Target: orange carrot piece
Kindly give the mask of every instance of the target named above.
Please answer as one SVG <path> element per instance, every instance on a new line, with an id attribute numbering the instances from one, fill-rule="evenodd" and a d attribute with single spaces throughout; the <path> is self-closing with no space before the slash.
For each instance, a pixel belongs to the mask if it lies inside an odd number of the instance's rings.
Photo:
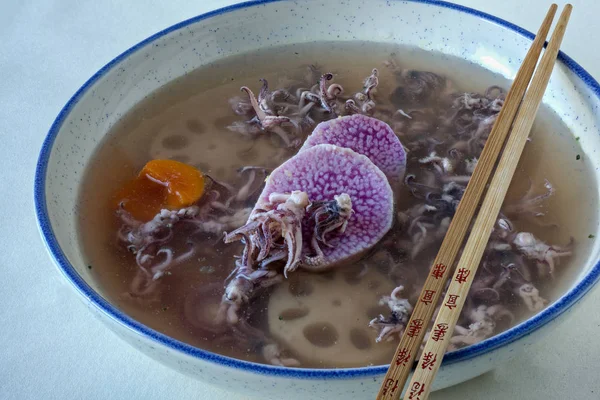
<path id="1" fill-rule="evenodd" d="M 168 189 L 168 195 L 166 204 L 168 208 L 179 208 L 191 205 L 200 199 L 204 191 L 205 183 L 205 179 L 203 174 L 195 168 L 187 164 L 172 160 L 152 160 L 145 165 L 140 174 L 145 177 L 164 186 Z"/>
<path id="2" fill-rule="evenodd" d="M 138 176 L 134 179 L 128 182 L 119 190 L 113 196 L 116 208 L 121 206 L 136 219 L 143 222 L 149 221 L 162 209 L 176 209 L 188 206 L 198 201 L 203 194 L 205 186 L 205 179 L 203 174 L 193 167 L 183 163 L 171 160 L 152 160 L 146 164 Z"/>
<path id="3" fill-rule="evenodd" d="M 113 197 L 115 201 L 115 207 L 121 206 L 136 219 L 143 222 L 151 220 L 164 206 L 167 202 L 167 198 L 168 194 L 167 190 L 164 186 L 144 177 L 138 177 L 126 183 L 121 189 L 117 191 Z"/>

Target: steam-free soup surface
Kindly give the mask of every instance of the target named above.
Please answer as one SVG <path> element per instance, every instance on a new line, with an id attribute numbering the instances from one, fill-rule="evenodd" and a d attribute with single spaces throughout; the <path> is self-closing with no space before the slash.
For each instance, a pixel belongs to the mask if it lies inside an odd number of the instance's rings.
<path id="1" fill-rule="evenodd" d="M 279 359 L 294 359 L 303 367 L 343 367 L 385 364 L 390 360 L 403 325 L 388 309 L 392 289 L 403 286 L 395 295 L 413 306 L 444 234 L 445 219 L 419 219 L 407 214 L 425 201 L 423 187 L 434 182 L 435 162 L 426 157 L 462 157 L 449 177 L 465 175 L 474 154 L 451 152 L 451 143 L 434 143 L 440 132 L 440 114 L 451 109 L 451 105 L 439 106 L 441 97 L 473 92 L 484 96 L 489 87 L 498 86 L 488 98 L 502 100 L 510 81 L 460 60 L 411 48 L 358 42 L 305 44 L 276 48 L 233 57 L 199 69 L 161 88 L 135 107 L 115 125 L 90 162 L 80 194 L 80 237 L 93 273 L 106 298 L 134 318 L 152 328 L 191 345 L 244 360 L 269 363 L 264 354 L 265 343 L 275 343 L 281 352 Z M 363 82 L 377 67 L 379 83 L 373 95 L 376 110 L 403 110 L 397 114 L 373 113 L 390 124 L 407 150 L 406 181 L 394 186 L 395 225 L 370 253 L 355 263 L 339 266 L 325 274 L 295 271 L 282 283 L 263 291 L 240 310 L 241 319 L 256 331 L 234 332 L 236 328 L 206 329 L 219 306 L 227 279 L 243 246 L 223 243 L 222 231 L 196 234 L 190 226 L 178 229 L 170 246 L 176 257 L 193 248 L 192 257 L 170 268 L 153 282 L 139 282 L 140 266 L 118 235 L 122 222 L 116 215 L 113 196 L 152 159 L 172 159 L 194 166 L 211 179 L 250 192 L 242 201 L 232 203 L 230 213 L 240 212 L 238 220 L 229 221 L 229 231 L 243 225 L 264 181 L 261 168 L 240 172 L 240 167 L 253 166 L 271 170 L 295 154 L 314 126 L 301 127 L 301 132 L 285 127 L 293 143 L 289 146 L 274 132 L 244 133 L 246 117 L 234 114 L 235 96 L 246 99 L 239 86 L 249 86 L 257 95 L 264 77 L 272 91 L 316 85 L 321 73 L 331 72 L 335 83 L 343 86 L 345 99 L 363 90 Z M 576 139 L 550 110 L 542 106 L 501 216 L 511 227 L 496 227 L 498 235 L 509 232 L 510 238 L 493 236 L 499 247 L 488 251 L 462 315 L 452 348 L 461 348 L 506 329 L 545 307 L 567 287 L 585 258 L 591 240 L 587 237 L 596 223 L 598 199 L 589 193 L 590 169 Z M 412 104 L 397 91 L 407 70 L 428 71 L 446 78 L 447 86 L 443 93 Z M 515 235 L 530 232 L 537 241 L 550 247 L 539 250 L 537 258 L 517 247 Z M 525 282 L 538 291 L 543 304 L 529 304 L 518 292 Z M 476 332 L 472 324 L 477 321 L 477 309 L 493 320 L 492 332 Z M 526 200 L 549 194 L 531 210 L 522 211 Z M 552 260 L 555 269 L 551 272 L 544 251 L 564 252 Z M 420 118 L 426 124 L 421 133 L 413 123 Z M 331 116 L 315 113 L 315 124 Z M 332 357 L 342 349 L 348 357 Z M 401 330 L 386 334 L 385 326 Z M 358 314 L 356 326 L 348 322 Z M 467 182 L 456 178 L 459 188 Z"/>

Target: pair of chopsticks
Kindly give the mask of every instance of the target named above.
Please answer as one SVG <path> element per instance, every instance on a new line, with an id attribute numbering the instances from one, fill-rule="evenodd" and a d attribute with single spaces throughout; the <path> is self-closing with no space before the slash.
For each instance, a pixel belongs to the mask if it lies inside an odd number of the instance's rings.
<path id="1" fill-rule="evenodd" d="M 490 134 L 431 269 L 380 389 L 377 399 L 399 399 L 442 292 L 445 288 L 450 271 L 488 183 L 486 194 L 451 281 L 449 285 L 413 376 L 406 390 L 404 400 L 424 400 L 428 398 L 434 378 L 439 368 L 454 330 L 507 191 L 520 158 L 551 75 L 572 9 L 570 4 L 565 6 L 533 79 L 531 79 L 557 9 L 557 4 L 552 4 L 518 72 Z M 497 160 L 498 164 L 490 181 Z"/>

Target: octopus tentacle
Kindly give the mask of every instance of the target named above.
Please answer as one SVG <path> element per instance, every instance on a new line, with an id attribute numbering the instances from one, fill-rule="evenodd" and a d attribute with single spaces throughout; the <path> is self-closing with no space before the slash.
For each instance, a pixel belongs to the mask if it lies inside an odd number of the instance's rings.
<path id="1" fill-rule="evenodd" d="M 256 294 L 258 289 L 270 286 L 297 269 L 302 264 L 310 264 L 315 261 L 308 257 L 302 257 L 303 249 L 302 222 L 307 213 L 314 213 L 315 232 L 311 241 L 319 252 L 320 248 L 317 242 L 326 235 L 333 232 L 331 228 L 333 223 L 338 232 L 343 233 L 347 220 L 352 213 L 352 204 L 349 196 L 345 194 L 335 196 L 333 201 L 319 202 L 317 208 L 312 205 L 306 192 L 294 191 L 288 194 L 280 193 L 271 193 L 264 207 L 255 209 L 245 225 L 226 235 L 223 240 L 227 243 L 241 240 L 245 246 L 235 273 L 228 285 L 223 300 L 222 313 L 230 323 L 236 323 L 240 307 Z M 282 277 L 279 271 L 267 269 L 270 263 L 286 260 Z M 277 247 L 276 243 L 284 243 Z"/>
<path id="2" fill-rule="evenodd" d="M 404 286 L 402 285 L 395 288 L 390 295 L 382 297 L 379 303 L 381 305 L 387 305 L 390 309 L 390 316 L 386 318 L 382 314 L 370 321 L 369 326 L 379 332 L 375 342 L 377 342 L 393 340 L 394 335 L 400 336 L 404 330 L 408 321 L 409 317 L 413 310 L 413 308 L 408 299 L 404 298 L 400 295 L 404 290 Z"/>

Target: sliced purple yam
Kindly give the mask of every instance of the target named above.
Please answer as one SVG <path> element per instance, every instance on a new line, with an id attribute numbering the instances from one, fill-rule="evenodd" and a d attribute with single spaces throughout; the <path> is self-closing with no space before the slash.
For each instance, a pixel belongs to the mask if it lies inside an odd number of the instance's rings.
<path id="1" fill-rule="evenodd" d="M 314 146 L 299 153 L 274 170 L 268 178 L 264 189 L 255 207 L 259 208 L 269 203 L 268 198 L 271 193 L 289 193 L 295 190 L 306 192 L 312 202 L 333 200 L 334 196 L 346 193 L 350 196 L 354 213 L 350 218 L 345 232 L 331 240 L 332 247 L 323 246 L 324 260 L 317 266 L 304 266 L 305 269 L 324 269 L 344 261 L 350 261 L 375 245 L 391 229 L 393 218 L 393 193 L 388 180 L 381 170 L 366 157 L 349 149 L 327 144 Z M 304 229 L 303 234 L 303 253 L 310 254 L 310 229 Z M 306 216 L 303 226 L 311 226 Z"/>
<path id="2" fill-rule="evenodd" d="M 400 181 L 404 177 L 406 162 L 406 153 L 400 141 L 388 124 L 375 118 L 359 114 L 355 114 L 322 122 L 317 125 L 300 150 L 301 152 L 316 145 L 323 144 L 332 144 L 340 147 L 344 147 L 366 156 L 392 181 Z"/>

